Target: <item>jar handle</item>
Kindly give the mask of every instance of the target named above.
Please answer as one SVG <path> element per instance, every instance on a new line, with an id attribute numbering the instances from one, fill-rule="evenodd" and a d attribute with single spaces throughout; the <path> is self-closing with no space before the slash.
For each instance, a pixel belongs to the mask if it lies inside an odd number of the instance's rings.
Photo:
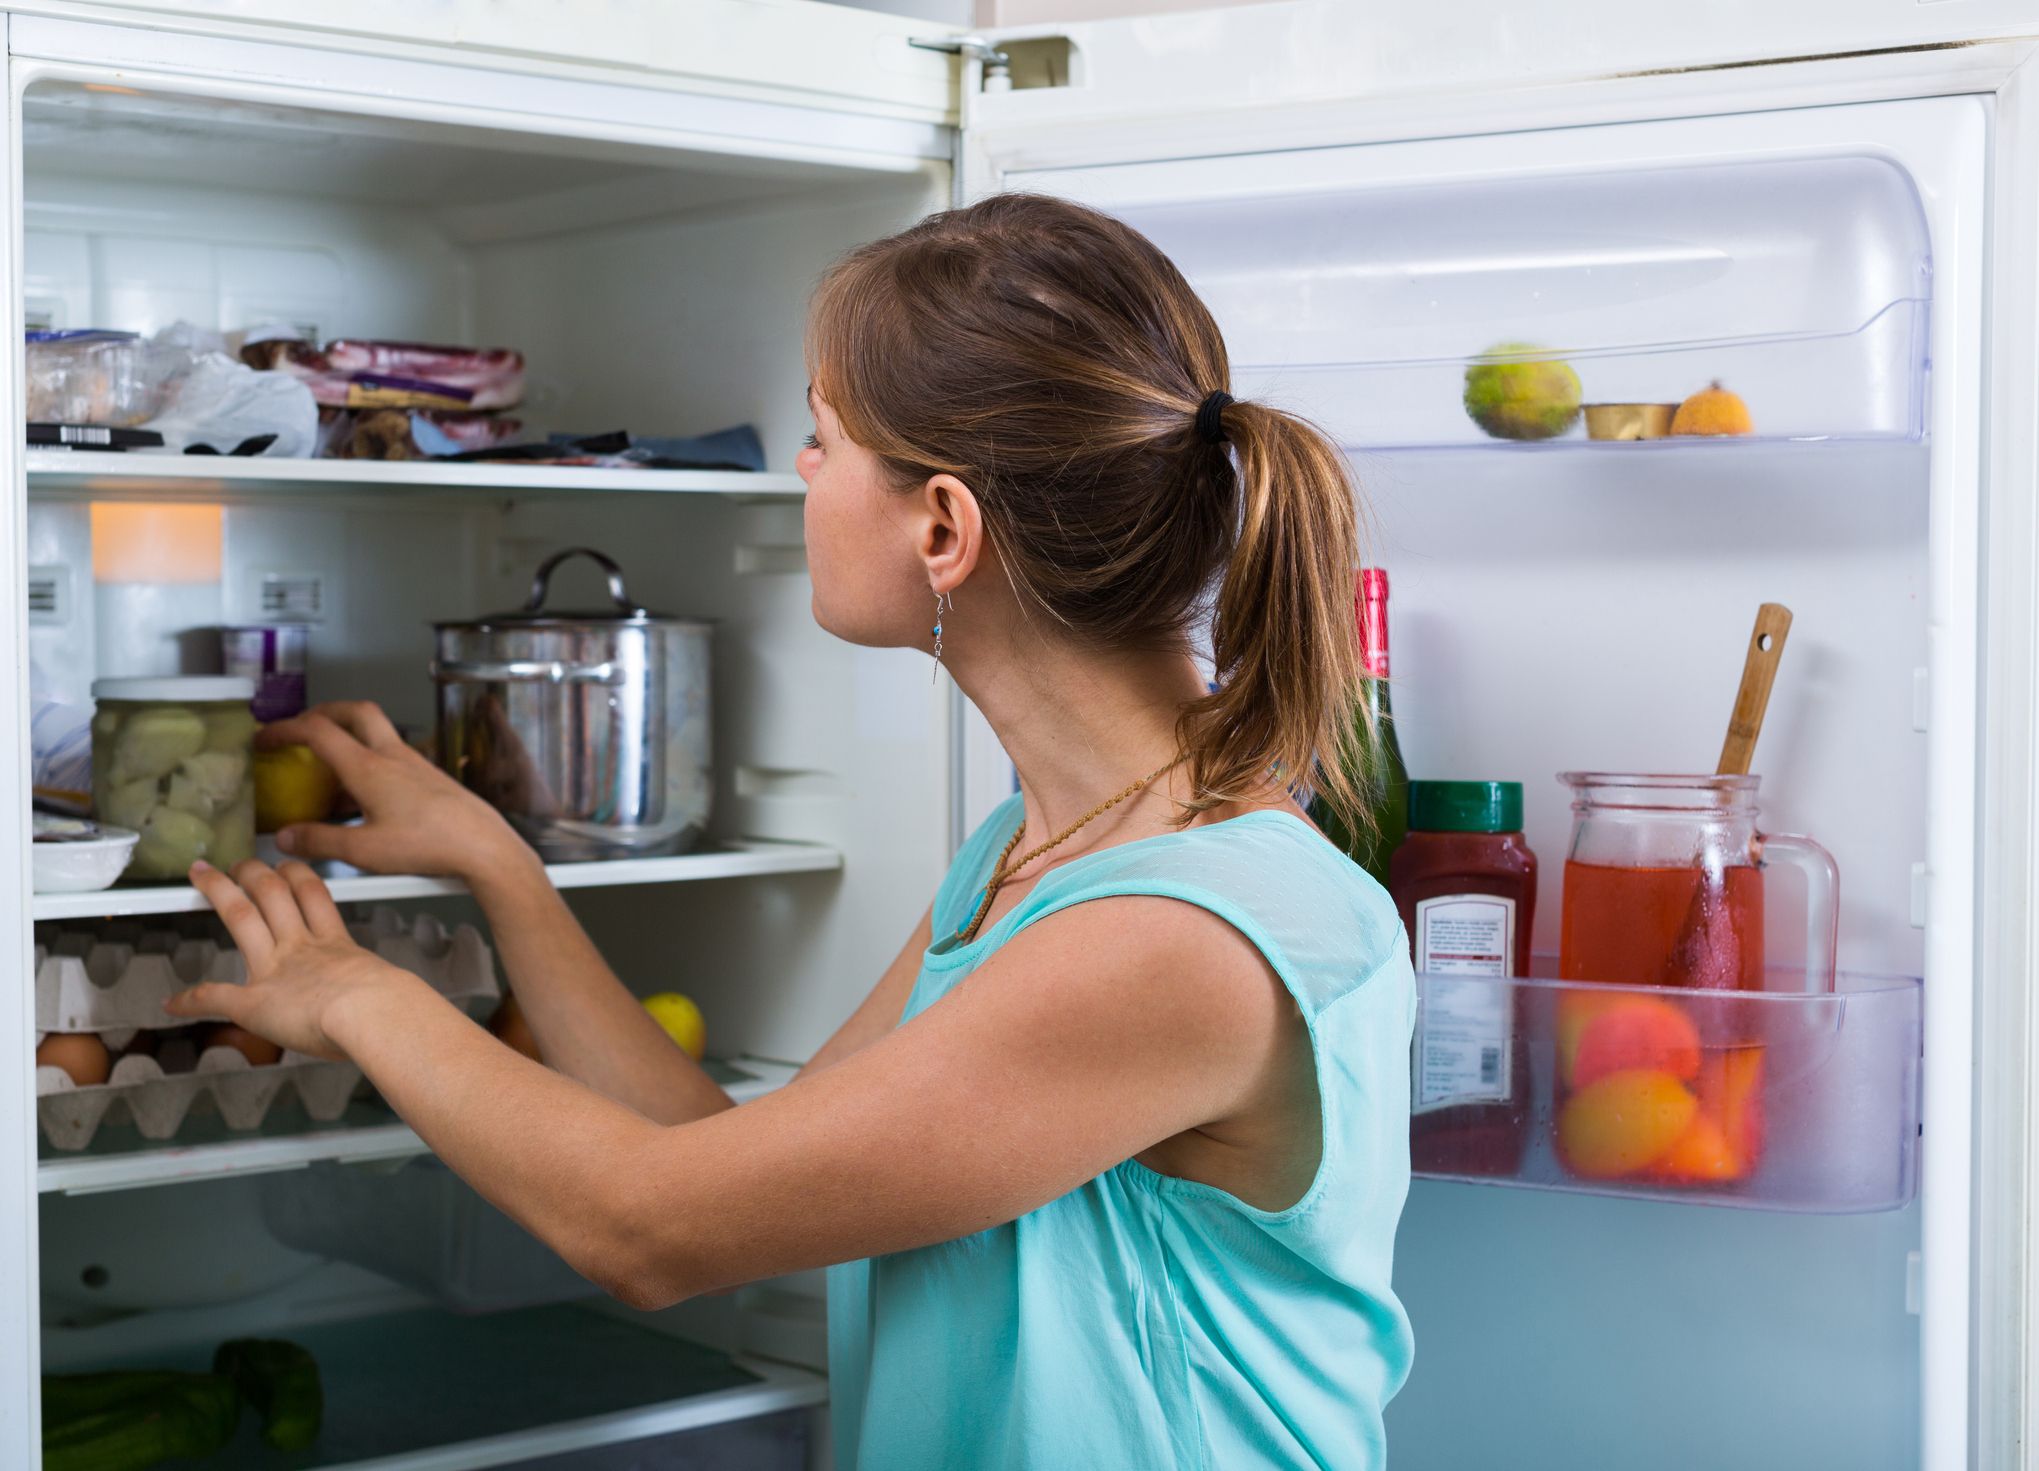
<path id="1" fill-rule="evenodd" d="M 1835 989 L 1838 912 L 1838 869 L 1830 853 L 1811 838 L 1793 834 L 1761 834 L 1757 839 L 1761 861 L 1766 864 L 1774 856 L 1803 870 L 1807 885 L 1807 924 L 1804 961 L 1807 992 L 1830 993 Z"/>
<path id="2" fill-rule="evenodd" d="M 537 613 L 544 607 L 549 591 L 549 580 L 556 567 L 569 558 L 586 556 L 605 570 L 609 594 L 623 617 L 641 617 L 644 610 L 633 602 L 628 595 L 621 570 L 617 563 L 600 551 L 587 547 L 572 547 L 560 551 L 547 558 L 536 571 L 525 607 L 526 612 Z"/>

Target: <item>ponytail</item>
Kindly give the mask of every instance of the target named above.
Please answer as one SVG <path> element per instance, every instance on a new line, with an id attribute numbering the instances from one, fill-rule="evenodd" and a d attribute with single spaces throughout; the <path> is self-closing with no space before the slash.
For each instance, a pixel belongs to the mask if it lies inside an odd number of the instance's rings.
<path id="1" fill-rule="evenodd" d="M 1344 457 L 1317 429 L 1291 415 L 1258 403 L 1235 402 L 1222 409 L 1222 425 L 1236 458 L 1240 517 L 1236 545 L 1219 583 L 1211 632 L 1217 689 L 1186 708 L 1178 722 L 1178 736 L 1197 796 L 1191 810 L 1262 796 L 1272 784 L 1312 788 L 1342 816 L 1355 819 L 1365 808 L 1350 772 L 1362 668 L 1352 601 L 1359 545 L 1355 492 Z"/>

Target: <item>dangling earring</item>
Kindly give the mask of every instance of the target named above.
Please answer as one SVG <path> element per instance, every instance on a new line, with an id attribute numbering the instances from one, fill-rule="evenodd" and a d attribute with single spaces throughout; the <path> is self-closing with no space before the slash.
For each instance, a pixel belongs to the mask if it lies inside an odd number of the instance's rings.
<path id="1" fill-rule="evenodd" d="M 944 595 L 938 591 L 935 595 L 936 611 L 936 620 L 932 629 L 934 648 L 935 669 L 931 673 L 931 683 L 938 675 L 943 653 L 943 620 L 945 604 L 948 611 L 953 612 L 953 593 Z"/>

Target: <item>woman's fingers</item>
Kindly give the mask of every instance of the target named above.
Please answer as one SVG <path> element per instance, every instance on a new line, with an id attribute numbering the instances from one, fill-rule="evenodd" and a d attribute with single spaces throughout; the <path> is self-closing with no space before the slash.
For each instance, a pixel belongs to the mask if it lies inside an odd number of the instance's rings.
<path id="1" fill-rule="evenodd" d="M 174 1016 L 192 1019 L 223 1018 L 237 1024 L 243 1023 L 251 1009 L 252 998 L 245 987 L 225 982 L 204 982 L 172 995 L 164 1004 L 165 1011 Z"/>
<path id="2" fill-rule="evenodd" d="M 308 713 L 308 717 L 323 718 L 350 734 L 362 744 L 379 753 L 390 754 L 405 747 L 402 737 L 380 706 L 371 701 L 321 703 Z"/>
<path id="3" fill-rule="evenodd" d="M 305 924 L 313 937 L 321 939 L 346 938 L 346 925 L 328 889 L 314 871 L 301 862 L 284 862 L 277 870 L 292 892 Z"/>
<path id="4" fill-rule="evenodd" d="M 231 874 L 233 879 L 257 907 L 275 943 L 280 946 L 304 938 L 307 932 L 306 923 L 291 885 L 265 863 L 249 858 L 237 865 Z"/>
<path id="5" fill-rule="evenodd" d="M 253 901 L 229 875 L 201 861 L 193 865 L 189 874 L 192 883 L 217 912 L 240 952 L 252 968 L 266 965 L 275 951 L 275 939 L 263 914 Z"/>
<path id="6" fill-rule="evenodd" d="M 358 849 L 362 828 L 308 823 L 293 825 L 280 830 L 275 836 L 279 849 L 297 859 L 309 861 L 336 860 L 358 866 L 367 866 L 364 855 Z"/>

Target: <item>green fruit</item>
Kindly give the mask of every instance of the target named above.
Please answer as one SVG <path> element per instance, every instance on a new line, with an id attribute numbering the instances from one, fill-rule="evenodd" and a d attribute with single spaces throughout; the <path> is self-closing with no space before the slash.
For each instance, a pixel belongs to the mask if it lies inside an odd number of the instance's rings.
<path id="1" fill-rule="evenodd" d="M 1578 374 L 1563 360 L 1532 356 L 1549 350 L 1522 343 L 1499 343 L 1481 356 L 1505 361 L 1483 361 L 1467 368 L 1463 403 L 1470 417 L 1490 436 L 1516 440 L 1541 440 L 1564 434 L 1580 416 L 1582 392 Z"/>

